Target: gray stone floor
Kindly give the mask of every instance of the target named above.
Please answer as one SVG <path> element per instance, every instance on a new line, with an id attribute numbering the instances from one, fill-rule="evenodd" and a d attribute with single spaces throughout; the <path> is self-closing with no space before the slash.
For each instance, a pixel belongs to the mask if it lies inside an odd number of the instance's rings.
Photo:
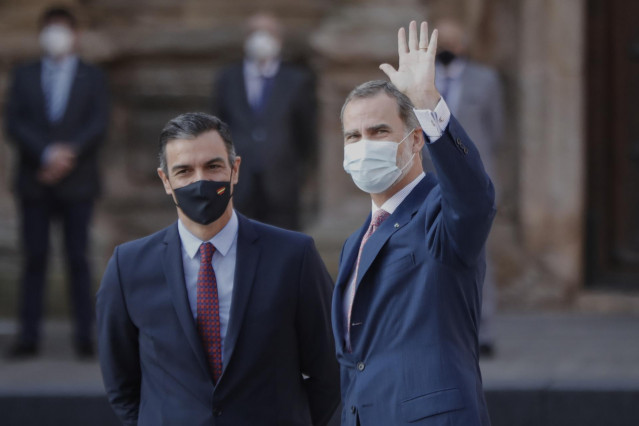
<path id="1" fill-rule="evenodd" d="M 630 391 L 630 402 L 633 406 L 639 387 L 639 316 L 602 315 L 569 313 L 500 314 L 495 321 L 497 349 L 495 358 L 481 362 L 486 391 L 500 411 L 510 409 L 499 398 L 503 393 L 561 391 L 585 392 Z M 42 355 L 33 361 L 10 362 L 0 358 L 0 397 L 41 396 L 100 396 L 104 393 L 97 361 L 81 362 L 76 360 L 70 347 L 70 325 L 63 321 L 50 321 L 45 325 Z M 16 329 L 15 321 L 0 319 L 0 353 L 8 348 Z M 546 421 L 522 423 L 523 424 L 551 424 Z M 632 421 L 606 424 L 639 424 Z M 634 417 L 638 411 L 631 407 L 630 415 Z M 497 424 L 515 424 L 508 420 Z M 521 417 L 521 412 L 512 415 Z M 570 424 L 563 421 L 555 424 Z"/>
<path id="2" fill-rule="evenodd" d="M 562 387 L 592 389 L 604 389 L 608 387 L 639 389 L 639 316 L 621 316 L 561 313 L 517 314 L 500 314 L 495 320 L 496 356 L 492 359 L 481 361 L 485 387 L 489 389 L 495 388 Z M 82 362 L 75 359 L 70 346 L 70 325 L 63 321 L 50 321 L 45 324 L 42 352 L 37 359 L 13 363 L 0 358 L 0 394 L 38 392 L 75 393 L 80 392 L 103 393 L 99 368 L 97 361 Z M 17 326 L 13 320 L 0 320 L 0 352 L 4 353 L 11 342 Z"/>

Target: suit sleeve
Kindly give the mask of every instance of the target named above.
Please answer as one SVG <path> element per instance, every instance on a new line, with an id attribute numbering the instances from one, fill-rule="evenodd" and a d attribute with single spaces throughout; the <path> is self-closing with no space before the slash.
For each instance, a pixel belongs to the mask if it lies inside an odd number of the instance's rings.
<path id="1" fill-rule="evenodd" d="M 225 108 L 226 104 L 226 100 L 224 97 L 225 78 L 225 74 L 226 70 L 221 70 L 214 80 L 213 86 L 213 90 L 211 96 L 211 110 L 212 114 L 228 124 L 228 114 Z"/>
<path id="2" fill-rule="evenodd" d="M 117 247 L 108 264 L 99 289 L 96 302 L 97 316 L 98 347 L 100 364 L 107 396 L 115 412 L 124 425 L 131 426 L 137 425 L 138 413 L 140 401 L 141 374 L 140 367 L 138 341 L 138 329 L 132 322 L 129 316 L 121 284 L 118 257 L 119 252 Z"/>
<path id="3" fill-rule="evenodd" d="M 108 85 L 105 77 L 102 71 L 94 67 L 92 70 L 93 77 L 91 93 L 91 107 L 88 112 L 85 120 L 74 138 L 70 142 L 79 158 L 85 153 L 96 148 L 104 139 L 107 130 L 109 119 L 109 104 Z"/>
<path id="4" fill-rule="evenodd" d="M 310 72 L 302 74 L 299 90 L 297 91 L 293 109 L 295 116 L 294 123 L 294 137 L 298 144 L 299 153 L 306 170 L 315 171 L 318 161 L 317 103 L 315 84 L 314 76 Z"/>
<path id="5" fill-rule="evenodd" d="M 335 355 L 334 341 L 331 326 L 330 311 L 331 307 L 332 281 L 312 241 L 311 239 L 305 248 L 299 283 L 299 292 L 297 314 L 297 329 L 302 372 L 306 377 L 304 383 L 308 398 L 314 425 L 326 425 L 337 407 L 340 399 L 339 384 L 339 369 Z"/>
<path id="6" fill-rule="evenodd" d="M 487 84 L 487 90 L 489 103 L 489 113 L 487 126 L 490 126 L 490 131 L 488 134 L 494 138 L 490 145 L 492 147 L 490 155 L 495 156 L 503 141 L 504 119 L 503 114 L 504 110 L 503 101 L 503 92 L 498 72 L 491 72 Z"/>
<path id="7" fill-rule="evenodd" d="M 31 125 L 28 111 L 27 98 L 24 92 L 24 86 L 27 82 L 21 69 L 16 69 L 13 73 L 11 80 L 11 85 L 8 91 L 5 114 L 6 131 L 10 140 L 14 142 L 22 154 L 31 162 L 38 165 L 40 164 L 42 155 L 46 147 L 49 142 L 46 136 L 39 132 L 35 126 Z"/>
<path id="8" fill-rule="evenodd" d="M 430 248 L 436 252 L 436 256 L 446 263 L 471 267 L 476 263 L 487 239 L 496 210 L 494 202 L 495 196 L 493 184 L 484 169 L 478 151 L 457 120 L 452 115 L 449 124 L 441 138 L 427 146 L 437 173 L 441 190 L 441 205 L 437 205 L 427 216 L 427 220 L 433 222 L 427 225 L 428 232 L 427 239 Z"/>

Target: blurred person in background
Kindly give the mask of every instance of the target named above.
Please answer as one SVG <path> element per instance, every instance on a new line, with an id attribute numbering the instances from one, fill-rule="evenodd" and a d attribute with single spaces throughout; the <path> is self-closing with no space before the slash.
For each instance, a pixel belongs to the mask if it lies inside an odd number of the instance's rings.
<path id="1" fill-rule="evenodd" d="M 105 386 L 111 405 L 124 425 L 292 425 L 326 425 L 339 403 L 339 375 L 330 321 L 331 280 L 311 237 L 250 220 L 234 210 L 234 189 L 243 175 L 240 171 L 241 158 L 236 155 L 228 126 L 217 118 L 203 113 L 186 113 L 168 122 L 160 136 L 160 166 L 157 171 L 166 192 L 176 206 L 177 222 L 147 237 L 117 246 L 107 267 L 97 297 L 98 348 Z"/>
<path id="2" fill-rule="evenodd" d="M 313 77 L 310 73 L 300 68 L 282 62 L 281 55 L 283 39 L 283 29 L 281 24 L 272 14 L 260 13 L 248 18 L 243 61 L 222 70 L 216 78 L 213 96 L 213 113 L 230 126 L 238 152 L 242 152 L 242 180 L 234 197 L 237 209 L 244 214 L 259 221 L 294 230 L 300 228 L 300 191 L 305 181 L 313 178 L 316 168 L 317 133 L 316 126 L 316 97 Z"/>
<path id="3" fill-rule="evenodd" d="M 503 132 L 503 104 L 501 83 L 497 72 L 493 69 L 475 62 L 468 58 L 469 38 L 462 25 L 454 19 L 447 18 L 439 20 L 436 24 L 439 32 L 439 47 L 436 62 L 436 86 L 453 114 L 462 125 L 475 144 L 481 156 L 485 169 L 495 185 L 497 205 L 499 203 L 499 189 L 496 166 L 498 148 L 502 142 Z M 496 285 L 494 275 L 494 266 L 490 251 L 488 251 L 486 277 L 484 282 L 481 323 L 479 334 L 480 354 L 486 357 L 493 356 L 495 349 L 495 339 L 492 325 L 496 308 Z"/>
<path id="4" fill-rule="evenodd" d="M 98 150 L 105 137 L 109 114 L 107 82 L 104 75 L 97 67 L 87 64 L 78 57 L 78 27 L 76 17 L 66 8 L 50 8 L 43 14 L 40 24 L 40 42 L 43 54 L 40 60 L 15 68 L 6 104 L 6 130 L 17 153 L 14 188 L 21 221 L 21 235 L 24 258 L 19 309 L 20 329 L 16 341 L 7 354 L 11 358 L 23 358 L 37 355 L 39 351 L 40 331 L 43 308 L 43 297 L 50 242 L 50 228 L 53 222 L 59 222 L 62 228 L 70 288 L 70 302 L 75 326 L 73 340 L 78 357 L 90 357 L 94 356 L 93 331 L 93 295 L 88 257 L 89 243 L 89 228 L 95 200 L 99 193 L 98 168 Z"/>

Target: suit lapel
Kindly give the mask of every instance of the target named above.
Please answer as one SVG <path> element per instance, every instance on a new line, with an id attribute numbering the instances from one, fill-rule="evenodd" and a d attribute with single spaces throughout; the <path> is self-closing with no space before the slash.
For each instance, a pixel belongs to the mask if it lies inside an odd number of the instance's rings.
<path id="1" fill-rule="evenodd" d="M 231 90 L 235 92 L 232 97 L 239 103 L 242 110 L 245 111 L 245 115 L 250 117 L 254 112 L 253 108 L 249 105 L 246 84 L 244 73 L 244 69 L 241 63 L 237 68 L 236 72 L 233 73 L 231 78 L 232 78 Z"/>
<path id="2" fill-rule="evenodd" d="M 201 366 L 207 377 L 211 377 L 205 354 L 190 307 L 184 277 L 181 246 L 177 225 L 176 223 L 167 230 L 167 234 L 164 241 L 166 245 L 164 252 L 164 259 L 163 265 L 167 283 L 171 293 L 174 306 L 180 323 L 184 331 L 184 333 Z"/>
<path id="3" fill-rule="evenodd" d="M 33 105 L 36 105 L 39 113 L 44 123 L 49 123 L 48 114 L 46 108 L 46 103 L 44 90 L 42 73 L 43 71 L 43 64 L 41 59 L 32 69 L 33 73 L 29 80 L 38 83 L 32 86 L 38 90 L 33 90 L 34 96 L 33 101 Z"/>
<path id="4" fill-rule="evenodd" d="M 434 185 L 432 174 L 427 174 L 425 178 L 414 188 L 393 214 L 386 219 L 368 240 L 364 247 L 360 261 L 356 290 L 381 249 L 390 237 L 408 223 L 419 209 L 423 203 L 430 190 Z"/>
<path id="5" fill-rule="evenodd" d="M 361 241 L 369 225 L 372 216 L 369 214 L 368 218 L 360 228 L 348 238 L 344 246 L 341 261 L 339 267 L 339 272 L 336 281 L 332 302 L 333 324 L 334 334 L 338 342 L 343 341 L 343 329 L 344 331 L 343 321 L 344 317 L 342 308 L 343 304 L 343 295 L 345 287 L 352 273 L 358 254 Z M 337 348 L 341 348 L 340 344 Z"/>
<path id="6" fill-rule="evenodd" d="M 257 243 L 258 239 L 258 235 L 250 221 L 238 213 L 239 224 L 237 242 L 236 261 L 232 300 L 229 323 L 227 333 L 224 342 L 223 361 L 224 359 L 223 371 L 223 375 L 233 354 L 245 315 L 246 310 L 255 278 L 260 255 L 260 248 Z"/>
<path id="7" fill-rule="evenodd" d="M 282 64 L 276 74 L 272 78 L 271 87 L 269 88 L 263 87 L 263 91 L 262 96 L 266 96 L 266 99 L 263 100 L 263 104 L 259 112 L 260 115 L 264 116 L 268 116 L 273 114 L 274 109 L 278 107 L 277 99 L 278 99 L 277 94 L 281 92 L 284 88 L 284 84 L 286 84 L 286 76 L 282 74 L 285 72 L 282 68 Z"/>
<path id="8" fill-rule="evenodd" d="M 67 117 L 72 116 L 73 111 L 72 109 L 80 105 L 79 98 L 88 90 L 84 87 L 87 76 L 87 71 L 82 61 L 78 60 L 74 77 L 70 89 L 69 94 L 62 119 L 62 123 Z"/>

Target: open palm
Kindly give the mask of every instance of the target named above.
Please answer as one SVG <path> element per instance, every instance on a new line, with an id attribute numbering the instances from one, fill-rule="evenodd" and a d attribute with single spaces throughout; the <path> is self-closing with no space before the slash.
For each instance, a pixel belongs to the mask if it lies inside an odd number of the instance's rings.
<path id="1" fill-rule="evenodd" d="M 400 28 L 398 32 L 398 43 L 399 65 L 397 70 L 389 64 L 381 64 L 380 68 L 397 88 L 411 99 L 417 109 L 434 109 L 440 97 L 435 85 L 435 59 L 437 44 L 437 30 L 434 30 L 429 43 L 428 32 L 428 26 L 427 22 L 422 22 L 419 35 L 418 35 L 416 22 L 412 21 L 409 26 L 409 35 L 407 43 L 404 27 Z"/>

